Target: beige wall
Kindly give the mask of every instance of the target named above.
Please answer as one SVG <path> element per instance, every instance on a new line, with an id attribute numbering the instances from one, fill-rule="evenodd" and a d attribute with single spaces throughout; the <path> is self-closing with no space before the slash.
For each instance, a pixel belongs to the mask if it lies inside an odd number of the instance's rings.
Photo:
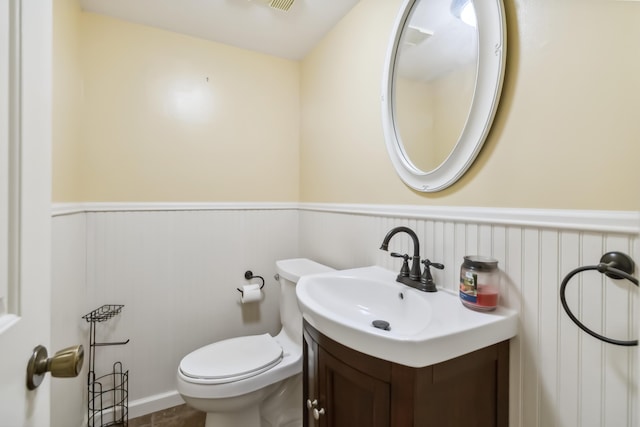
<path id="1" fill-rule="evenodd" d="M 56 13 L 55 57 L 54 201 L 273 201 L 453 205 L 576 209 L 639 210 L 640 178 L 638 172 L 640 121 L 636 117 L 640 107 L 640 58 L 637 54 L 640 26 L 636 25 L 640 13 L 637 2 L 594 0 L 505 0 L 508 25 L 508 56 L 504 90 L 495 125 L 479 158 L 461 181 L 442 193 L 420 194 L 401 183 L 387 157 L 381 122 L 381 82 L 387 43 L 401 0 L 362 0 L 301 63 L 289 61 L 90 14 Z M 57 9 L 74 0 L 55 0 Z M 57 24 L 79 21 L 77 28 Z"/>
<path id="2" fill-rule="evenodd" d="M 56 168 L 61 169 L 66 162 L 79 162 L 78 182 L 61 182 L 56 178 L 54 201 L 297 201 L 299 193 L 298 163 L 299 129 L 299 63 L 129 23 L 90 13 L 80 13 L 78 35 L 81 78 L 75 83 L 82 88 L 79 146 L 69 147 L 56 141 Z"/>
<path id="3" fill-rule="evenodd" d="M 80 117 L 81 87 L 79 48 L 78 49 L 80 11 L 77 4 L 77 0 L 55 0 L 53 10 L 53 39 L 52 44 L 53 50 L 52 67 L 53 71 L 52 82 L 53 113 L 52 128 L 52 192 L 54 201 L 73 201 L 82 200 L 82 192 L 81 187 L 82 179 L 80 172 L 82 147 L 80 143 L 80 131 L 81 121 Z"/>
<path id="4" fill-rule="evenodd" d="M 302 63 L 303 118 L 301 152 L 301 200 L 312 202 L 331 202 L 515 207 L 575 209 L 638 210 L 640 206 L 640 142 L 640 120 L 636 117 L 640 107 L 640 58 L 637 54 L 640 40 L 640 3 L 599 0 L 505 0 L 508 29 L 508 56 L 503 96 L 494 127 L 480 156 L 460 182 L 438 194 L 415 193 L 400 181 L 388 160 L 382 132 L 380 99 L 383 63 L 392 26 L 402 0 L 362 0 Z"/>

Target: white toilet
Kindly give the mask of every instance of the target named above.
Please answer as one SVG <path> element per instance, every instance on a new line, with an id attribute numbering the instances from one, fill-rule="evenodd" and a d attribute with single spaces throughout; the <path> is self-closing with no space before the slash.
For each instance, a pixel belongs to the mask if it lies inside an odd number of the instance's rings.
<path id="1" fill-rule="evenodd" d="M 307 259 L 300 258 L 277 261 L 276 266 L 281 289 L 280 310 L 282 328 L 275 338 L 268 334 L 237 337 L 213 343 L 196 350 L 184 357 L 180 364 L 177 375 L 177 390 L 189 406 L 207 413 L 205 427 L 293 427 L 302 425 L 302 317 L 298 307 L 295 286 L 300 276 L 331 271 L 331 268 Z"/>

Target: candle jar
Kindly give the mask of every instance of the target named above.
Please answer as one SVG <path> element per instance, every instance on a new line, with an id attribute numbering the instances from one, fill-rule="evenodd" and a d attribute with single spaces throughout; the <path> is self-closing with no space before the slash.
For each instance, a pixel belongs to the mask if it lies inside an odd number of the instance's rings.
<path id="1" fill-rule="evenodd" d="M 492 258 L 481 256 L 465 256 L 463 264 L 461 265 L 459 295 L 463 305 L 474 310 L 489 311 L 494 310 L 498 304 L 500 275 L 498 268 L 498 261 Z"/>

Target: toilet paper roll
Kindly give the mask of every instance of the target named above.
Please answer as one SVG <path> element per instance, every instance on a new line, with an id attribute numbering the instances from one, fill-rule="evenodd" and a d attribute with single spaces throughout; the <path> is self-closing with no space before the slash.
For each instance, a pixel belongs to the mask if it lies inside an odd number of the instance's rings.
<path id="1" fill-rule="evenodd" d="M 242 286 L 241 302 L 242 304 L 254 302 L 261 300 L 262 294 L 259 284 L 253 284 L 249 285 Z"/>

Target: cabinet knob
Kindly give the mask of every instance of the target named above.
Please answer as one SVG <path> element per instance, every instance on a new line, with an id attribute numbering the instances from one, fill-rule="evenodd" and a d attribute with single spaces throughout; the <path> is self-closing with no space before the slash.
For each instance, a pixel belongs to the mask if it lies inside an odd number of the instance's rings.
<path id="1" fill-rule="evenodd" d="M 311 399 L 307 399 L 306 404 L 307 408 L 310 409 L 314 408 L 316 407 L 318 403 L 317 399 L 315 399 L 312 401 Z"/>
<path id="2" fill-rule="evenodd" d="M 324 408 L 319 409 L 315 408 L 313 410 L 313 416 L 315 420 L 319 420 L 320 416 L 324 414 L 325 414 L 325 412 Z"/>

